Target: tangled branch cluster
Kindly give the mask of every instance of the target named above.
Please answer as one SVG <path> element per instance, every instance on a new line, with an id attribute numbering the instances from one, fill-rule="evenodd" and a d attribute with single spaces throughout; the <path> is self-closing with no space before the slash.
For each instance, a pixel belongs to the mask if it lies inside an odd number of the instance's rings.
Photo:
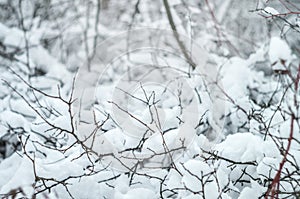
<path id="1" fill-rule="evenodd" d="M 0 75 L 2 82 L 0 86 L 0 197 L 8 198 L 134 198 L 137 194 L 144 198 L 300 198 L 300 178 L 299 89 L 300 71 L 298 41 L 293 35 L 299 32 L 298 18 L 300 5 L 291 1 L 279 1 L 280 8 L 287 10 L 282 13 L 268 6 L 273 2 L 258 2 L 250 14 L 258 13 L 266 23 L 277 24 L 282 37 L 275 36 L 277 32 L 271 28 L 268 39 L 251 45 L 253 50 L 246 49 L 238 43 L 249 38 L 241 36 L 240 40 L 225 24 L 229 23 L 224 13 L 231 0 L 214 3 L 210 1 L 184 2 L 138 0 L 127 3 L 109 0 L 75 1 L 59 1 L 12 0 L 0 2 Z M 79 129 L 78 113 L 73 109 L 76 102 L 79 106 L 84 103 L 74 96 L 76 81 L 76 70 L 83 64 L 90 73 L 94 65 L 100 62 L 103 55 L 98 55 L 98 44 L 126 27 L 129 31 L 127 41 L 121 41 L 130 44 L 130 33 L 134 28 L 145 24 L 171 29 L 179 50 L 179 56 L 166 52 L 153 53 L 148 57 L 143 53 L 130 52 L 111 64 L 99 86 L 99 92 L 95 97 L 93 119 L 95 128 L 83 133 Z M 189 55 L 190 51 L 180 39 L 182 31 L 190 36 L 193 42 L 203 40 L 203 46 L 211 51 L 209 62 L 213 59 L 217 69 L 216 79 L 208 85 L 202 82 L 202 75 L 195 72 L 196 64 Z M 126 82 L 135 83 L 140 71 L 130 70 L 131 66 L 144 64 L 145 60 L 150 60 L 145 70 L 147 74 L 154 74 L 167 84 L 161 90 L 139 83 L 138 92 L 130 92 L 114 85 L 120 76 L 126 74 Z M 212 109 L 206 101 L 213 98 L 209 90 L 211 83 L 221 94 L 213 96 L 225 104 L 225 112 L 219 117 L 224 123 L 220 140 L 216 143 L 212 134 L 216 128 L 211 115 Z M 200 106 L 196 126 L 188 126 L 185 112 L 195 101 Z M 142 129 L 138 137 L 126 134 L 126 126 L 119 121 L 116 112 L 130 118 L 134 129 Z M 183 126 L 194 136 L 192 140 L 181 139 L 171 148 L 172 139 Z M 116 89 L 129 102 L 133 102 L 132 107 L 122 104 L 122 100 L 104 101 Z M 97 150 L 98 142 L 103 136 L 116 147 Z M 179 80 L 191 81 L 194 86 L 190 94 L 196 97 L 191 99 Z M 162 69 L 174 70 L 179 76 L 169 79 Z M 107 52 L 120 50 L 108 46 Z M 162 116 L 161 108 L 167 116 Z M 245 34 L 250 33 L 246 27 Z M 170 88 L 177 92 L 169 92 Z M 178 57 L 186 61 L 181 62 Z"/>

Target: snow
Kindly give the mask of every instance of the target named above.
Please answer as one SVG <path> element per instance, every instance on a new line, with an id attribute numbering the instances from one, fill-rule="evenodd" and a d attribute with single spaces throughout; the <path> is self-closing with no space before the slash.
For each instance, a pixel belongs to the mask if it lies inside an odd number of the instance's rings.
<path id="1" fill-rule="evenodd" d="M 130 199 L 138 197 L 142 199 L 149 199 L 156 198 L 159 196 L 156 194 L 151 190 L 143 188 L 134 188 L 136 189 L 131 189 L 127 192 L 123 194 L 121 193 L 116 192 L 116 194 L 114 196 L 115 199 Z"/>
<path id="2" fill-rule="evenodd" d="M 7 182 L 8 181 L 12 178 L 12 176 L 17 169 L 19 168 L 22 161 L 22 159 L 19 155 L 15 154 L 13 154 L 13 155 L 6 159 L 1 162 L 0 167 L 1 168 L 0 170 L 1 176 L 0 187 L 4 186 Z"/>
<path id="3" fill-rule="evenodd" d="M 232 135 L 228 135 L 224 142 L 221 143 L 217 145 L 215 149 L 221 152 L 222 156 L 240 162 L 247 162 L 256 161 L 260 162 L 265 156 L 274 158 L 276 157 L 280 157 L 279 152 L 276 147 L 276 145 L 269 141 L 263 141 L 261 138 L 250 133 L 237 133 Z"/>
<path id="4" fill-rule="evenodd" d="M 25 116 L 34 117 L 35 113 L 31 108 L 31 107 L 28 106 L 28 104 L 26 104 L 24 100 L 20 99 L 18 100 L 14 100 L 10 102 L 11 108 L 12 106 L 12 111 L 16 112 L 17 113 L 21 114 Z"/>
<path id="5" fill-rule="evenodd" d="M 276 15 L 280 14 L 277 10 L 272 7 L 265 7 L 264 10 L 267 14 Z"/>
<path id="6" fill-rule="evenodd" d="M 99 186 L 95 177 L 91 176 L 92 177 L 84 178 L 79 181 L 73 180 L 75 181 L 71 183 L 74 184 L 70 187 L 70 191 L 79 198 L 97 198 L 101 192 L 99 189 Z M 83 190 L 85 191 L 82 191 Z"/>
<path id="7" fill-rule="evenodd" d="M 185 186 L 190 188 L 192 191 L 197 192 L 201 191 L 202 190 L 201 186 L 199 186 L 201 182 L 198 180 L 203 178 L 203 176 L 206 176 L 212 172 L 212 168 L 210 168 L 210 166 L 205 163 L 201 161 L 194 160 L 190 160 L 184 164 L 184 169 L 185 167 L 184 174 L 182 180 L 182 182 Z M 209 180 L 206 178 L 202 179 L 205 180 Z"/>
<path id="8" fill-rule="evenodd" d="M 0 40 L 3 41 L 6 37 L 6 36 L 9 32 L 9 28 L 7 28 L 4 24 L 0 23 L 0 29 L 1 31 L 0 36 Z"/>
<path id="9" fill-rule="evenodd" d="M 292 52 L 289 46 L 286 41 L 278 37 L 272 37 L 270 41 L 269 52 L 270 53 L 268 53 L 271 64 L 276 64 L 276 65 L 272 67 L 275 69 L 286 69 L 286 68 L 292 60 L 293 59 Z M 284 67 L 281 63 L 280 64 L 281 60 L 286 62 L 285 66 Z"/>
<path id="10" fill-rule="evenodd" d="M 245 91 L 246 93 L 247 86 L 249 81 L 252 76 L 252 73 L 248 66 L 248 64 L 246 60 L 236 57 L 234 57 L 227 61 L 225 65 L 222 68 L 223 72 L 222 73 L 223 76 L 222 81 L 223 86 L 226 90 L 225 92 L 230 96 L 234 96 L 238 99 L 244 96 Z"/>
<path id="11" fill-rule="evenodd" d="M 270 168 L 274 167 L 273 168 L 279 167 L 277 165 L 279 164 L 279 160 L 271 157 L 264 157 L 261 162 L 257 167 L 257 169 L 256 169 L 258 174 L 261 174 L 261 179 L 264 179 L 265 174 L 269 173 L 272 175 L 270 176 L 275 176 L 276 173 L 277 172 Z"/>
<path id="12" fill-rule="evenodd" d="M 99 23 L 95 24 L 96 0 L 87 5 L 78 0 L 62 2 L 58 0 L 49 2 L 49 9 L 41 3 L 41 8 L 35 1 L 25 2 L 21 8 L 25 17 L 24 22 L 29 49 L 26 54 L 24 33 L 14 15 L 1 8 L 0 39 L 1 62 L 0 67 L 0 78 L 8 82 L 41 114 L 42 118 L 17 94 L 4 83 L 0 84 L 0 195 L 20 188 L 27 198 L 32 198 L 34 193 L 46 188 L 37 198 L 71 198 L 69 194 L 74 198 L 187 198 L 217 198 L 246 199 L 263 197 L 268 186 L 278 171 L 291 131 L 291 113 L 295 114 L 294 133 L 287 161 L 283 167 L 280 190 L 300 192 L 297 186 L 299 155 L 299 107 L 294 105 L 294 96 L 299 101 L 294 85 L 300 58 L 294 50 L 298 43 L 298 36 L 289 36 L 290 32 L 280 34 L 270 28 L 270 41 L 264 32 L 266 27 L 260 25 L 253 19 L 248 21 L 251 37 L 243 38 L 243 31 L 237 31 L 225 22 L 236 14 L 242 28 L 244 20 L 239 15 L 245 8 L 228 13 L 234 5 L 231 0 L 218 1 L 212 6 L 220 26 L 212 18 L 205 4 L 178 0 L 169 2 L 178 33 L 185 35 L 180 37 L 189 50 L 194 50 L 190 44 L 196 43 L 203 47 L 193 55 L 199 63 L 198 70 L 191 71 L 177 44 L 172 31 L 155 31 L 147 29 L 136 35 L 135 28 L 144 26 L 171 29 L 163 4 L 148 0 L 140 1 L 139 10 L 133 21 L 134 1 L 110 1 L 109 7 L 101 9 Z M 81 92 L 75 96 L 71 117 L 68 104 L 57 98 L 60 94 L 65 101 L 70 98 L 72 80 L 78 68 L 74 90 Z M 273 23 L 272 15 L 278 15 L 280 8 L 267 3 L 261 14 L 270 19 L 267 23 Z M 8 69 L 12 69 L 31 85 L 47 95 L 32 90 Z M 97 27 L 99 31 L 95 48 L 96 54 L 92 56 L 94 38 Z M 105 121 L 96 131 L 91 123 L 93 119 L 100 124 Z M 277 69 L 289 70 L 290 74 L 274 74 Z M 92 71 L 87 71 L 87 57 L 91 58 Z M 252 21 L 262 32 L 250 28 Z M 221 37 L 215 33 L 216 24 L 222 33 Z M 12 59 L 5 58 L 2 54 L 14 54 Z M 43 184 L 40 179 L 35 179 L 35 174 L 41 178 L 48 178 Z M 244 42 L 251 42 L 249 49 L 244 48 Z M 131 27 L 131 38 L 124 31 Z M 80 111 L 80 124 L 75 117 L 79 115 L 77 107 Z M 1 4 L 6 5 L 8 1 L 0 0 Z M 14 0 L 9 6 L 17 6 Z M 35 75 L 36 68 L 42 72 Z M 23 197 L 22 192 L 15 197 Z M 257 34 L 262 34 L 263 41 Z M 56 186 L 59 180 L 64 181 Z M 84 33 L 88 38 L 85 42 Z"/>
<path id="13" fill-rule="evenodd" d="M 2 125 L 6 125 L 7 124 L 13 128 L 24 127 L 26 122 L 25 118 L 19 114 L 6 110 L 7 111 L 3 111 L 0 116 L 1 119 L 0 120 L 2 124 Z"/>
<path id="14" fill-rule="evenodd" d="M 243 189 L 238 198 L 239 199 L 248 199 L 257 198 L 261 197 L 266 189 L 267 188 L 263 187 L 256 182 L 255 181 L 251 181 L 251 187 L 247 187 L 244 189 Z"/>
<path id="15" fill-rule="evenodd" d="M 32 168 L 32 162 L 28 159 L 21 159 L 19 165 L 15 167 L 14 165 L 10 168 L 15 168 L 11 170 L 13 175 L 11 176 L 6 175 L 8 176 L 7 177 L 2 179 L 6 182 L 5 183 L 2 187 L 1 185 L 0 194 L 4 194 L 9 192 L 9 191 L 13 189 L 17 189 L 21 187 L 26 196 L 32 197 L 30 196 L 34 193 L 34 189 L 31 185 L 32 181 L 34 181 L 34 174 Z M 10 161 L 14 160 L 14 158 L 11 158 Z M 17 161 L 12 163 L 15 164 L 19 161 Z M 14 156 L 18 156 L 16 153 Z"/>
<path id="16" fill-rule="evenodd" d="M 14 28 L 13 28 L 3 32 L 7 34 L 3 35 L 4 36 L 5 36 L 3 43 L 9 46 L 16 47 L 24 48 L 25 46 L 25 41 L 23 37 L 23 32 L 22 34 L 21 30 Z M 4 27 L 3 29 L 5 30 L 6 28 Z"/>

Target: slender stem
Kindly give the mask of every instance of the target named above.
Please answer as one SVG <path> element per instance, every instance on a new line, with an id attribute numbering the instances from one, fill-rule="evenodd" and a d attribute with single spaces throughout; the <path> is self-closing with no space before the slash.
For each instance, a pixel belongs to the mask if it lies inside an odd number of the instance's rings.
<path id="1" fill-rule="evenodd" d="M 196 67 L 196 65 L 188 53 L 188 52 L 183 42 L 180 40 L 178 32 L 172 16 L 172 15 L 168 1 L 169 0 L 163 0 L 164 6 L 166 10 L 167 15 L 169 23 L 173 32 L 175 38 L 179 46 L 181 51 L 188 62 L 192 67 L 193 71 Z"/>

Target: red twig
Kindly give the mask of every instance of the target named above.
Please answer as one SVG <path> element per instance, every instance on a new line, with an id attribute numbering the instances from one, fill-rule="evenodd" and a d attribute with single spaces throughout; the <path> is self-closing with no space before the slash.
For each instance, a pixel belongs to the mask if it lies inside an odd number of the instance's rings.
<path id="1" fill-rule="evenodd" d="M 214 23 L 214 26 L 216 30 L 218 39 L 218 44 L 221 44 L 222 43 L 222 39 L 224 39 L 225 40 L 227 45 L 233 49 L 236 53 L 237 55 L 241 56 L 238 49 L 230 42 L 229 38 L 227 38 L 226 34 L 224 34 L 220 28 L 220 25 L 215 15 L 213 10 L 210 5 L 208 0 L 205 0 L 205 4 L 206 3 L 209 10 L 209 12 L 211 16 Z"/>
<path id="2" fill-rule="evenodd" d="M 208 1 L 209 0 L 205 0 L 206 3 L 208 8 L 213 21 L 214 21 L 214 24 L 219 40 L 220 43 L 222 33 L 221 32 L 218 26 L 219 26 L 218 20 L 217 19 Z"/>
<path id="3" fill-rule="evenodd" d="M 292 114 L 290 128 L 290 134 L 288 140 L 288 144 L 286 150 L 284 154 L 284 156 L 281 162 L 280 161 L 279 169 L 276 174 L 266 194 L 265 199 L 266 199 L 270 196 L 271 199 L 278 198 L 279 189 L 280 183 L 280 177 L 282 170 L 287 158 L 287 156 L 289 152 L 293 136 L 294 125 L 294 121 L 295 117 L 294 114 Z"/>
<path id="4" fill-rule="evenodd" d="M 300 65 L 299 63 L 297 75 L 295 83 L 295 89 L 297 93 L 298 87 L 298 86 L 300 78 Z"/>
<path id="5" fill-rule="evenodd" d="M 279 168 L 269 188 L 266 193 L 265 198 L 266 199 L 269 197 L 272 199 L 276 198 L 277 199 L 278 197 L 279 192 L 280 180 L 281 173 L 285 163 L 286 163 L 287 157 L 288 154 L 290 149 L 294 131 L 294 124 L 295 116 L 293 112 L 291 116 L 290 131 L 287 147 L 284 154 L 282 161 L 280 163 Z M 297 107 L 298 107 L 297 98 L 297 94 L 300 77 L 300 65 L 299 63 L 297 74 L 297 76 L 294 83 L 295 90 L 294 97 L 294 106 Z"/>
<path id="6" fill-rule="evenodd" d="M 263 16 L 265 18 L 271 18 L 281 16 L 293 15 L 297 15 L 300 14 L 300 12 L 290 11 L 292 12 L 281 13 L 277 14 L 273 14 L 269 13 L 267 13 L 271 15 L 269 16 L 264 16 L 260 14 L 260 16 Z"/>

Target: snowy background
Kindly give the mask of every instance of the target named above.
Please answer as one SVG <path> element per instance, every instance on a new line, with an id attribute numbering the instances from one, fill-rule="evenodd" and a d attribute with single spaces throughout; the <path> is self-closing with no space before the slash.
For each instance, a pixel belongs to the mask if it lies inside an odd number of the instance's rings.
<path id="1" fill-rule="evenodd" d="M 0 198 L 7 198 L 187 198 L 242 198 L 300 198 L 300 103 L 299 98 L 300 62 L 300 3 L 296 0 L 192 0 L 118 0 L 0 0 Z"/>

